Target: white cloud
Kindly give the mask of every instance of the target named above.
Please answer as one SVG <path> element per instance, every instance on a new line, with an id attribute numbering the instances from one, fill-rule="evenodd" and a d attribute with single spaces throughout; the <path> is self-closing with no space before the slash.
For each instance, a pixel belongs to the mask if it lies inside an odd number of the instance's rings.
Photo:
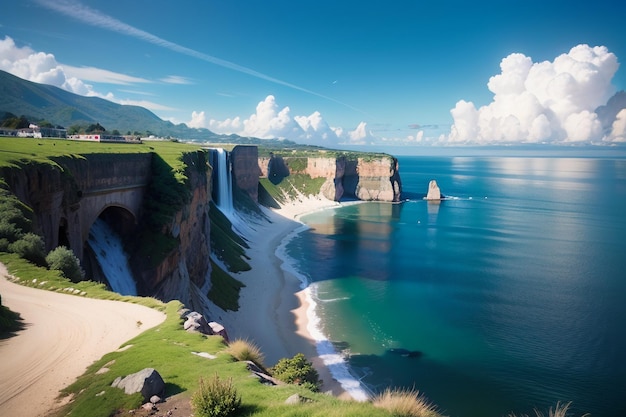
<path id="1" fill-rule="evenodd" d="M 369 131 L 365 122 L 361 122 L 355 130 L 351 131 L 336 127 L 331 127 L 323 118 L 320 112 L 314 111 L 310 116 L 291 116 L 291 110 L 288 106 L 280 108 L 273 95 L 268 95 L 265 99 L 259 102 L 254 113 L 246 118 L 236 117 L 223 120 L 209 119 L 208 121 L 204 111 L 192 111 L 191 119 L 186 125 L 195 128 L 207 128 L 218 134 L 236 134 L 242 136 L 248 136 L 263 139 L 286 139 L 301 143 L 325 146 L 333 146 L 341 143 L 358 144 L 369 143 L 380 140 Z"/>
<path id="2" fill-rule="evenodd" d="M 67 65 L 63 65 L 64 72 L 70 77 L 76 78 L 89 81 L 101 83 L 105 83 L 121 85 L 128 85 L 140 83 L 150 83 L 151 81 L 143 78 L 135 77 L 124 74 L 118 73 L 104 69 L 92 67 L 75 67 Z"/>
<path id="3" fill-rule="evenodd" d="M 166 77 L 161 79 L 162 82 L 170 84 L 186 85 L 193 84 L 192 81 L 185 77 L 181 76 L 174 75 L 170 75 Z"/>
<path id="4" fill-rule="evenodd" d="M 350 144 L 357 144 L 361 145 L 370 143 L 376 140 L 376 139 L 369 129 L 367 129 L 367 124 L 361 121 L 354 131 L 348 132 L 347 137 Z"/>
<path id="5" fill-rule="evenodd" d="M 554 143 L 575 142 L 598 142 L 602 136 L 602 126 L 594 111 L 599 106 L 605 104 L 614 91 L 611 81 L 619 66 L 616 56 L 603 46 L 591 47 L 587 45 L 578 45 L 565 54 L 560 55 L 552 61 L 533 63 L 530 57 L 517 53 L 505 57 L 500 63 L 501 73 L 490 78 L 487 86 L 494 95 L 492 102 L 477 109 L 473 103 L 462 100 L 450 111 L 454 121 L 447 141 L 454 143 L 479 143 L 550 142 Z"/>
<path id="6" fill-rule="evenodd" d="M 626 142 L 626 109 L 622 109 L 617 115 L 615 120 L 612 125 L 611 133 L 605 138 L 606 141 L 613 142 Z"/>
<path id="7" fill-rule="evenodd" d="M 92 85 L 86 83 L 82 80 L 113 84 L 126 85 L 138 83 L 148 83 L 148 80 L 93 67 L 74 67 L 58 63 L 54 55 L 42 52 L 37 52 L 26 46 L 19 48 L 11 37 L 5 36 L 4 40 L 0 40 L 0 69 L 24 79 L 38 83 L 56 86 L 72 93 L 84 96 L 95 96 L 121 104 L 137 105 L 153 110 L 172 110 L 172 108 L 149 101 L 143 100 L 129 100 L 117 99 L 111 92 L 101 93 L 95 90 Z"/>
<path id="8" fill-rule="evenodd" d="M 308 143 L 316 144 L 324 146 L 325 145 L 333 145 L 339 143 L 339 138 L 337 134 L 326 122 L 319 111 L 316 111 L 308 116 L 295 116 L 294 118 L 304 132 L 305 136 L 304 141 Z"/>

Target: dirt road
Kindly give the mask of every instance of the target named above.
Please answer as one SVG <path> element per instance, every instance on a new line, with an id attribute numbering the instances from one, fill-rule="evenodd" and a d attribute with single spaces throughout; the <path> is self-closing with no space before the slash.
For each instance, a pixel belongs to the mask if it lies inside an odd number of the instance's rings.
<path id="1" fill-rule="evenodd" d="M 27 417 L 43 416 L 54 406 L 59 390 L 67 386 L 83 373 L 89 365 L 107 353 L 116 350 L 122 344 L 142 332 L 161 323 L 165 318 L 164 314 L 149 308 L 129 303 L 92 299 L 31 288 L 12 283 L 6 279 L 6 267 L 0 263 L 0 291 L 3 305 L 20 314 L 26 327 L 15 336 L 8 339 L 0 340 L 0 416 Z"/>

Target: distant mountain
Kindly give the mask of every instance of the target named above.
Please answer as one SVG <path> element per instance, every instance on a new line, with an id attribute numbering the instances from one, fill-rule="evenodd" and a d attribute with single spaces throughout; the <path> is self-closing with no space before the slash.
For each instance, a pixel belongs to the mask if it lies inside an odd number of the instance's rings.
<path id="1" fill-rule="evenodd" d="M 190 139 L 224 141 L 226 137 L 212 132 L 207 129 L 192 129 L 183 124 L 176 125 L 168 121 L 164 121 L 150 111 L 142 107 L 129 105 L 121 105 L 96 97 L 87 97 L 74 94 L 54 86 L 31 82 L 15 76 L 4 71 L 0 71 L 0 113 L 9 112 L 19 117 L 23 115 L 32 122 L 45 120 L 55 125 L 60 125 L 66 128 L 76 124 L 90 124 L 99 123 L 109 131 L 117 129 L 123 134 L 129 131 L 150 132 L 158 136 L 170 136 L 183 139 Z"/>

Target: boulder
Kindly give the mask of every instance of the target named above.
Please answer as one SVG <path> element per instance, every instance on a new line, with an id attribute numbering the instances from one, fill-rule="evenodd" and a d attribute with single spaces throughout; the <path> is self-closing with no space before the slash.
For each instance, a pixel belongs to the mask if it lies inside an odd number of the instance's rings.
<path id="1" fill-rule="evenodd" d="M 441 200 L 442 196 L 439 188 L 437 184 L 436 180 L 431 180 L 429 183 L 428 194 L 427 192 L 426 200 Z"/>
<path id="2" fill-rule="evenodd" d="M 184 323 L 184 329 L 190 332 L 199 332 L 203 334 L 210 335 L 214 334 L 212 330 L 207 321 L 200 313 L 194 311 L 186 315 L 186 320 Z"/>
<path id="3" fill-rule="evenodd" d="M 159 373 L 154 368 L 146 368 L 136 373 L 130 374 L 123 378 L 119 377 L 114 380 L 111 387 L 116 387 L 124 390 L 124 392 L 128 395 L 140 392 L 146 402 L 150 400 L 151 397 L 156 395 L 161 396 L 163 395 L 165 388 L 165 384 Z"/>
<path id="4" fill-rule="evenodd" d="M 214 334 L 222 336 L 225 342 L 228 343 L 229 341 L 228 335 L 226 330 L 222 324 L 213 321 L 208 323 L 209 326 Z"/>

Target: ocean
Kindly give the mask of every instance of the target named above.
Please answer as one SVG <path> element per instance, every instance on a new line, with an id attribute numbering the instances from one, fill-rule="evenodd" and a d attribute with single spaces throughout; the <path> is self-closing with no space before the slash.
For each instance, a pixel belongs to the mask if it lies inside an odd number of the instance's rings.
<path id="1" fill-rule="evenodd" d="M 433 402 L 444 415 L 463 417 L 503 416 L 511 412 L 532 414 L 535 408 L 545 412 L 558 402 L 571 402 L 574 415 L 626 416 L 626 168 L 624 154 L 614 158 L 609 150 L 600 157 L 527 155 L 413 156 L 399 157 L 404 202 L 398 204 L 367 202 L 315 213 L 302 217 L 306 227 L 286 241 L 280 251 L 308 288 L 314 306 L 309 317 L 321 351 L 334 372 L 351 391 L 375 394 L 389 387 L 415 388 Z M 440 202 L 424 201 L 430 179 L 436 179 L 446 199 Z"/>

